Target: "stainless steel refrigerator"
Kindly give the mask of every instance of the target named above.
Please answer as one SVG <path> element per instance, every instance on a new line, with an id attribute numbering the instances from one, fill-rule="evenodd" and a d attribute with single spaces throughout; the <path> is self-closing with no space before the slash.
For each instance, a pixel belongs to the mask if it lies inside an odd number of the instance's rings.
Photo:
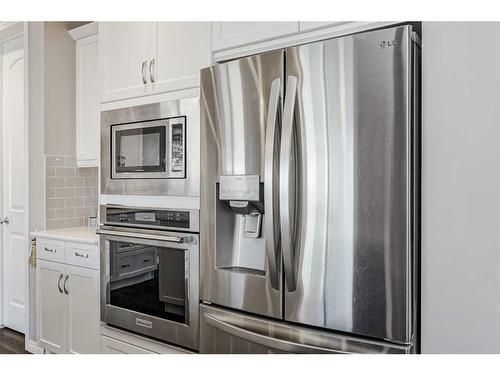
<path id="1" fill-rule="evenodd" d="M 217 64 L 201 71 L 201 258 L 200 353 L 411 353 L 417 351 L 419 226 L 419 39 L 409 24 L 297 46 Z"/>

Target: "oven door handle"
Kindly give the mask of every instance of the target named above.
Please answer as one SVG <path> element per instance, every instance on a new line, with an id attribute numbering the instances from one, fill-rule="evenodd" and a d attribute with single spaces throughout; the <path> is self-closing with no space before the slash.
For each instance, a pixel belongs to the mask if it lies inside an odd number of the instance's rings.
<path id="1" fill-rule="evenodd" d="M 184 242 L 184 240 L 182 237 L 168 236 L 154 235 L 150 234 L 134 233 L 129 232 L 113 231 L 99 229 L 95 232 L 100 235 L 109 235 L 127 237 L 144 239 L 159 240 L 159 241 L 172 242 L 180 244 Z"/>

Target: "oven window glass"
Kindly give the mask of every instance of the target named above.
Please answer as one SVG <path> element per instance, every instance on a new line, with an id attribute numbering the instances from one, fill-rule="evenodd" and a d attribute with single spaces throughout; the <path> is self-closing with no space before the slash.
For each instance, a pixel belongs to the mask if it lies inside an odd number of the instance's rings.
<path id="1" fill-rule="evenodd" d="M 116 147 L 115 158 L 115 169 L 117 173 L 130 172 L 166 172 L 166 166 L 165 158 L 166 154 L 166 126 L 153 126 L 155 127 L 134 128 L 119 130 L 117 129 L 115 133 L 115 143 Z"/>
<path id="2" fill-rule="evenodd" d="M 186 291 L 187 283 L 185 279 L 186 260 L 184 251 L 179 249 L 124 242 L 110 241 L 110 304 L 119 307 L 157 317 L 181 323 L 186 323 Z"/>

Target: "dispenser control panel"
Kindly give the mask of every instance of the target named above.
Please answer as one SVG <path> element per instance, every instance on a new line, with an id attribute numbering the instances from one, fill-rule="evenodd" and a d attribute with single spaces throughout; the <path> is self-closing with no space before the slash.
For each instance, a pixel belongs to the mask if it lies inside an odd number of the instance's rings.
<path id="1" fill-rule="evenodd" d="M 228 176 L 219 176 L 219 199 L 223 200 L 260 201 L 260 180 L 259 175 L 232 175 Z"/>

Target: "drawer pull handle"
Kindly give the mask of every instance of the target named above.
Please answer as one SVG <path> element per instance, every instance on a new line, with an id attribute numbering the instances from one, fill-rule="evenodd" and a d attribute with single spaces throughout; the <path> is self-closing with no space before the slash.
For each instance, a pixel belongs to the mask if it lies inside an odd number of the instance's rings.
<path id="1" fill-rule="evenodd" d="M 87 259 L 88 258 L 88 254 L 81 254 L 75 251 L 75 253 L 74 251 L 75 256 Z"/>
<path id="2" fill-rule="evenodd" d="M 55 253 L 57 252 L 55 248 L 54 249 L 50 248 L 44 247 L 44 249 L 46 252 Z"/>
<path id="3" fill-rule="evenodd" d="M 121 265 L 121 268 L 127 268 L 133 266 L 130 264 L 125 264 Z"/>

